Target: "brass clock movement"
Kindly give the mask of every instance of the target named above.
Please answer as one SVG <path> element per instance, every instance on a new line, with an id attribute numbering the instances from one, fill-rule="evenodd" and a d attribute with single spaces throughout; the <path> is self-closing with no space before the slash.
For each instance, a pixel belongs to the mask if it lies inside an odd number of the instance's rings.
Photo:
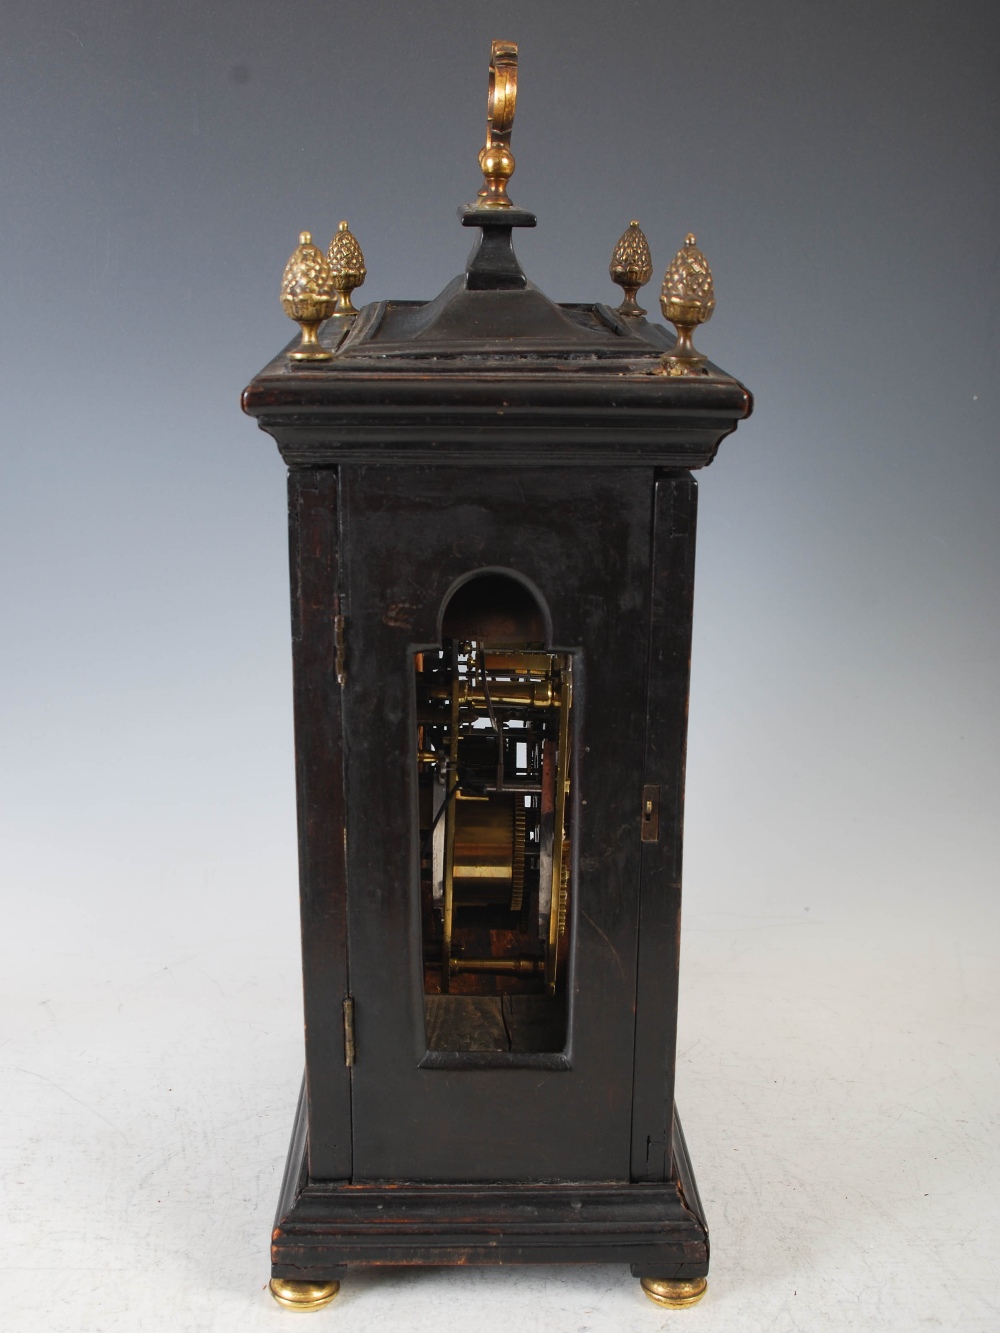
<path id="1" fill-rule="evenodd" d="M 666 270 L 660 306 L 678 334 L 647 320 L 636 295 L 653 273 L 648 241 L 633 220 L 615 247 L 609 269 L 623 302 L 556 304 L 526 279 L 512 237 L 537 219 L 510 200 L 518 48 L 497 41 L 491 64 L 482 189 L 459 217 L 476 239 L 465 270 L 431 301 L 352 302 L 367 273 L 360 244 L 343 221 L 324 252 L 305 231 L 283 275 L 282 302 L 303 333 L 249 384 L 243 406 L 276 441 L 288 471 L 306 1072 L 273 1234 L 271 1291 L 281 1304 L 303 1310 L 326 1304 L 353 1270 L 399 1265 L 623 1262 L 660 1305 L 692 1305 L 705 1291 L 709 1237 L 673 1100 L 681 878 L 681 840 L 696 511 L 695 476 L 752 407 L 747 389 L 696 352 L 691 337 L 715 308 L 711 271 L 692 234 Z"/>

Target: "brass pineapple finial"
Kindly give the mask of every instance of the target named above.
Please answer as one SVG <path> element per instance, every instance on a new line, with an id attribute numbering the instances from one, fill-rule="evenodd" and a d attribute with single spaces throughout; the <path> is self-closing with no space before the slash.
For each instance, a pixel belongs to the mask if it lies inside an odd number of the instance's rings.
<path id="1" fill-rule="evenodd" d="M 281 302 L 286 314 L 301 325 L 302 336 L 298 347 L 288 355 L 295 361 L 317 361 L 331 359 L 332 354 L 320 345 L 316 334 L 320 324 L 334 313 L 336 299 L 329 265 L 322 251 L 312 243 L 311 232 L 303 231 L 300 235 L 298 246 L 289 259 L 284 271 L 281 288 Z"/>
<path id="2" fill-rule="evenodd" d="M 349 229 L 347 221 L 342 219 L 330 243 L 328 261 L 332 277 L 332 284 L 337 294 L 334 314 L 338 316 L 354 315 L 358 313 L 352 302 L 351 295 L 353 290 L 364 283 L 367 272 L 361 247 Z"/>
<path id="3" fill-rule="evenodd" d="M 707 359 L 694 348 L 691 338 L 695 328 L 709 319 L 715 308 L 714 286 L 711 272 L 704 254 L 697 248 L 695 234 L 688 233 L 682 248 L 678 252 L 667 269 L 661 290 L 660 305 L 664 317 L 675 325 L 678 335 L 675 348 L 661 357 L 661 368 L 664 373 L 675 376 L 697 372 Z"/>
<path id="4" fill-rule="evenodd" d="M 479 164 L 484 176 L 484 186 L 478 191 L 479 207 L 493 209 L 513 207 L 507 192 L 507 183 L 515 168 L 515 160 L 509 148 L 516 104 L 518 49 L 516 43 L 494 40 L 491 47 L 486 142 L 479 155 Z"/>
<path id="5" fill-rule="evenodd" d="M 652 263 L 648 242 L 637 221 L 633 219 L 616 244 L 609 268 L 611 279 L 624 290 L 625 298 L 615 313 L 621 316 L 644 316 L 647 312 L 636 303 L 636 295 L 639 289 L 647 283 L 652 275 Z"/>

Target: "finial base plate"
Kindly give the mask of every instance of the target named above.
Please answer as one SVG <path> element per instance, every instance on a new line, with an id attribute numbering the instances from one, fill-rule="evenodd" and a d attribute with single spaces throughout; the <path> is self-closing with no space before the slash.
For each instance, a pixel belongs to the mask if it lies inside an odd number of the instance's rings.
<path id="1" fill-rule="evenodd" d="M 626 291 L 626 297 L 620 305 L 614 309 L 614 314 L 625 317 L 644 317 L 648 312 L 646 309 L 639 306 L 636 300 L 635 293 L 638 289 L 636 289 L 630 292 Z"/>
<path id="2" fill-rule="evenodd" d="M 289 354 L 289 359 L 298 362 L 324 362 L 333 359 L 333 354 L 317 344 L 317 350 L 295 350 Z"/>

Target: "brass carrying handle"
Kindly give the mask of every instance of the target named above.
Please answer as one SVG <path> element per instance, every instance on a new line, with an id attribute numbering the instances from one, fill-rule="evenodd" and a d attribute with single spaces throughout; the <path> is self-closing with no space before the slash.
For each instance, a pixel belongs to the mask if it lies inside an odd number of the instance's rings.
<path id="1" fill-rule="evenodd" d="M 490 61 L 486 146 L 500 145 L 509 147 L 515 111 L 517 86 L 517 59 L 518 49 L 516 43 L 494 40 L 492 44 Z"/>

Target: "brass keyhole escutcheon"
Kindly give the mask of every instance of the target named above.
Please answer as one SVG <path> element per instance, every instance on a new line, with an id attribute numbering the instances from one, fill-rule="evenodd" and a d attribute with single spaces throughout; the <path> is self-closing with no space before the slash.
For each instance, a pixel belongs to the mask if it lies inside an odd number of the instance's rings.
<path id="1" fill-rule="evenodd" d="M 641 842 L 657 842 L 659 838 L 659 786 L 654 784 L 647 784 L 643 789 L 641 829 Z"/>

